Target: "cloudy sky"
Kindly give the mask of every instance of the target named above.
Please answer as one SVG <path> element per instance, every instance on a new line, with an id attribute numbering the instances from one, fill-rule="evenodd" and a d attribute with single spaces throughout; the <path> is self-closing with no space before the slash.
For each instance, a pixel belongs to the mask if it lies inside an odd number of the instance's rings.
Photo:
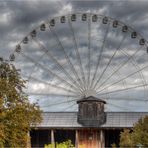
<path id="1" fill-rule="evenodd" d="M 44 110 L 52 110 L 56 111 L 63 110 L 63 111 L 76 110 L 76 100 L 81 98 L 83 96 L 94 95 L 107 101 L 106 111 L 148 111 L 148 91 L 147 87 L 148 79 L 148 55 L 146 51 L 146 46 L 140 46 L 138 41 L 142 38 L 148 41 L 148 1 L 123 1 L 112 0 L 104 1 L 68 1 L 64 0 L 58 1 L 37 0 L 11 1 L 6 1 L 0 0 L 0 57 L 9 58 L 9 55 L 13 53 L 17 44 L 21 45 L 22 50 L 20 54 L 14 53 L 16 59 L 15 61 L 16 67 L 21 69 L 23 78 L 29 79 L 26 92 L 30 95 L 31 101 L 38 101 L 41 106 Z M 47 26 L 52 18 L 55 18 L 56 26 L 49 28 L 48 26 L 48 31 L 41 32 L 39 26 L 44 23 Z M 124 24 L 133 28 L 133 29 L 124 34 L 121 30 Z M 33 39 L 30 38 L 29 33 L 35 29 L 37 33 L 37 38 Z M 112 27 L 113 20 L 119 20 L 120 26 L 116 29 Z M 70 18 L 73 13 L 77 13 L 77 22 L 71 22 Z M 91 20 L 93 14 L 97 14 L 98 18 L 97 23 L 92 23 Z M 131 39 L 131 32 L 135 31 L 139 34 L 136 39 Z M 102 20 L 105 16 L 109 16 L 109 22 L 106 24 L 102 24 Z M 29 39 L 29 44 L 24 44 L 20 43 L 27 35 Z M 66 23 L 60 23 L 60 17 L 57 16 L 66 16 Z M 83 13 L 87 13 L 87 20 L 83 22 L 81 19 Z"/>

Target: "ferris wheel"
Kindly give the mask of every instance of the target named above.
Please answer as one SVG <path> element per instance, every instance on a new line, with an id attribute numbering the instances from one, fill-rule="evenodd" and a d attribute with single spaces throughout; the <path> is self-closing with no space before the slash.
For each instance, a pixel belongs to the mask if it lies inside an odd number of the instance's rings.
<path id="1" fill-rule="evenodd" d="M 10 56 L 10 61 L 14 63 L 17 68 L 21 69 L 21 74 L 23 78 L 28 80 L 27 86 L 25 91 L 32 99 L 37 100 L 43 109 L 48 110 L 67 110 L 76 109 L 76 102 L 81 98 L 89 96 L 95 96 L 104 100 L 107 102 L 107 110 L 111 110 L 111 108 L 119 108 L 119 110 L 129 110 L 138 105 L 147 103 L 148 99 L 148 42 L 136 30 L 120 21 L 107 16 L 89 13 L 75 13 L 52 18 L 45 21 L 39 26 L 33 30 L 18 43 L 14 52 Z M 136 102 L 135 105 L 132 101 Z"/>

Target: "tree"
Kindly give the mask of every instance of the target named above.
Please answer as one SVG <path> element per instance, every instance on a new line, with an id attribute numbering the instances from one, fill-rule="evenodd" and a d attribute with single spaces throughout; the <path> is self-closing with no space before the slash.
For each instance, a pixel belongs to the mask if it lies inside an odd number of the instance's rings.
<path id="1" fill-rule="evenodd" d="M 36 125 L 36 124 L 41 122 L 41 111 L 36 103 L 31 104 L 28 98 L 28 96 L 22 91 L 24 90 L 26 81 L 21 78 L 20 74 L 20 70 L 18 70 L 13 66 L 15 65 L 10 64 L 6 61 L 1 60 L 0 63 L 0 147 L 5 147 L 3 146 L 10 147 L 26 147 L 27 142 L 28 138 L 29 138 L 27 134 L 31 129 L 30 125 Z"/>
<path id="2" fill-rule="evenodd" d="M 123 147 L 134 147 L 138 145 L 141 145 L 145 147 L 148 147 L 148 116 L 144 116 L 146 117 L 141 118 L 134 126 L 131 132 L 129 129 L 125 129 L 122 133 L 121 131 L 120 138 L 120 146 Z"/>
<path id="3" fill-rule="evenodd" d="M 131 136 L 130 131 L 129 129 L 125 129 L 123 130 L 125 131 L 121 132 L 120 137 L 120 147 L 132 147 L 133 145 Z"/>

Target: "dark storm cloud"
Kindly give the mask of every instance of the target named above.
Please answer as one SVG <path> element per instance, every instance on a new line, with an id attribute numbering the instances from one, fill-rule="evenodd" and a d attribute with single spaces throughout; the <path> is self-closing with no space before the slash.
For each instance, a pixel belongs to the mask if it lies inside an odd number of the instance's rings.
<path id="1" fill-rule="evenodd" d="M 57 14 L 59 9 L 59 5 L 57 5 L 57 2 L 39 1 L 1 1 L 0 4 L 1 9 L 0 10 L 0 16 L 1 20 L 0 21 L 0 39 L 1 37 L 0 43 L 0 47 L 4 56 L 7 57 L 8 54 L 7 51 L 13 50 L 9 48 L 14 48 L 14 46 L 9 46 L 12 41 L 13 43 L 21 41 L 25 35 L 29 33 L 32 29 L 36 27 L 43 21 L 47 19 L 52 16 Z"/>
<path id="2" fill-rule="evenodd" d="M 144 31 L 147 29 L 148 17 L 147 9 L 148 7 L 148 2 L 146 1 L 126 1 L 119 1 L 115 0 L 113 1 L 100 1 L 94 2 L 88 1 L 84 3 L 83 1 L 72 1 L 74 11 L 75 10 L 81 11 L 85 10 L 93 12 L 98 12 L 99 14 L 103 14 L 119 20 L 130 26 L 134 27 L 137 31 L 142 33 L 146 37 L 148 37 L 148 33 Z"/>
<path id="3" fill-rule="evenodd" d="M 4 54 L 5 50 L 9 50 L 6 48 L 12 48 L 6 45 L 10 43 L 10 42 L 14 42 L 19 41 L 29 32 L 34 28 L 39 25 L 41 21 L 48 19 L 50 17 L 58 15 L 62 10 L 62 6 L 68 5 L 72 5 L 72 11 L 83 11 L 87 10 L 96 12 L 111 16 L 111 17 L 116 18 L 130 25 L 134 26 L 145 35 L 148 37 L 147 33 L 143 30 L 147 28 L 147 20 L 146 15 L 148 3 L 145 1 L 140 2 L 136 1 L 120 1 L 122 2 L 115 1 L 109 1 L 93 2 L 89 1 L 85 2 L 81 1 L 71 1 L 66 3 L 65 1 L 60 2 L 56 1 L 58 2 L 50 1 L 52 2 L 44 1 L 5 1 L 7 2 L 1 1 L 0 4 L 1 9 L 0 10 L 0 14 L 6 16 L 2 16 L 6 18 L 6 22 L 0 23 L 1 44 L 2 54 Z"/>
<path id="4" fill-rule="evenodd" d="M 26 30 L 29 25 L 33 26 L 32 25 L 47 19 L 47 18 L 52 16 L 56 14 L 58 12 L 58 8 L 56 3 L 52 2 L 50 3 L 47 1 L 41 1 L 37 2 L 33 1 L 30 1 L 26 2 L 18 2 L 17 4 L 15 3 L 8 3 L 8 7 L 9 7 L 12 12 L 13 10 L 12 19 L 12 23 L 17 25 L 21 27 L 22 26 L 26 26 Z M 52 4 L 52 8 L 51 6 Z"/>

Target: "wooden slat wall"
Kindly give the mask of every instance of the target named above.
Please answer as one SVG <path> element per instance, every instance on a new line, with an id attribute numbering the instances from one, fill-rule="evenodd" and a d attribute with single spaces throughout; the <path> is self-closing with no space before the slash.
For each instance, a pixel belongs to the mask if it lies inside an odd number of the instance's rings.
<path id="1" fill-rule="evenodd" d="M 101 143 L 100 139 L 101 141 L 100 136 L 100 131 L 96 130 L 78 130 L 78 148 L 101 148 L 101 144 L 103 141 Z M 90 138 L 91 136 L 92 138 L 92 139 Z"/>

